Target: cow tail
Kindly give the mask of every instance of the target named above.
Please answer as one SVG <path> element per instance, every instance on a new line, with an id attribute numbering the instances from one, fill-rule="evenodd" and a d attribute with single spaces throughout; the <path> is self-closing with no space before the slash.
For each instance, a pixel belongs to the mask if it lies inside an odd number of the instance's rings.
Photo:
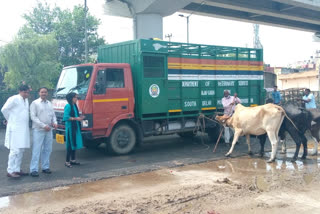
<path id="1" fill-rule="evenodd" d="M 285 117 L 290 121 L 297 131 L 299 131 L 299 130 L 294 123 L 289 117 L 286 113 L 284 109 L 280 106 L 276 105 L 273 105 L 280 110 L 280 111 L 284 113 Z"/>

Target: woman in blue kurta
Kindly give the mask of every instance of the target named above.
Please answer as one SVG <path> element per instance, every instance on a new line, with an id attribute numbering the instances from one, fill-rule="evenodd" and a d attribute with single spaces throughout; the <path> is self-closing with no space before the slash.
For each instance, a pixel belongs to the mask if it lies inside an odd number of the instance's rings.
<path id="1" fill-rule="evenodd" d="M 76 104 L 77 100 L 77 94 L 73 92 L 72 92 L 68 94 L 67 93 L 66 98 L 68 102 L 64 109 L 64 115 L 63 120 L 65 121 L 66 139 L 66 147 L 67 151 L 65 167 L 66 166 L 70 168 L 73 165 L 80 165 L 80 163 L 75 160 L 75 152 L 77 149 L 81 149 L 83 146 L 82 138 L 80 129 L 81 127 L 80 120 L 81 122 L 84 118 L 83 116 L 79 116 L 79 113 L 78 108 Z"/>

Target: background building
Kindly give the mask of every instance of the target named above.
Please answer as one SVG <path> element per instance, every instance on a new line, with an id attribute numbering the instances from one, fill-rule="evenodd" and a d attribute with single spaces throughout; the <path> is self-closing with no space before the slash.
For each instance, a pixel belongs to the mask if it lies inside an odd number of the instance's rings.
<path id="1" fill-rule="evenodd" d="M 312 91 L 320 91 L 320 82 L 319 78 L 320 64 L 320 50 L 316 51 L 314 56 L 311 56 L 309 60 L 298 61 L 290 65 L 286 68 L 276 68 L 275 73 L 277 76 L 277 85 L 280 90 L 284 90 L 296 88 L 308 88 Z"/>
<path id="2" fill-rule="evenodd" d="M 284 90 L 294 88 L 308 88 L 312 91 L 319 91 L 319 71 L 315 70 L 311 71 L 309 71 L 293 73 L 283 74 L 278 75 L 277 80 L 278 78 L 278 86 L 280 90 Z"/>

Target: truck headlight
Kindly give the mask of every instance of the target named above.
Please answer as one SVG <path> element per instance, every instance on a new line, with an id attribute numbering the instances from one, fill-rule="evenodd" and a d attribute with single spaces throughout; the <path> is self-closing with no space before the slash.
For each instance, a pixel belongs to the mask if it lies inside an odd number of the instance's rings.
<path id="1" fill-rule="evenodd" d="M 82 127 L 86 128 L 87 127 L 89 126 L 89 121 L 87 120 L 83 120 L 82 123 Z"/>

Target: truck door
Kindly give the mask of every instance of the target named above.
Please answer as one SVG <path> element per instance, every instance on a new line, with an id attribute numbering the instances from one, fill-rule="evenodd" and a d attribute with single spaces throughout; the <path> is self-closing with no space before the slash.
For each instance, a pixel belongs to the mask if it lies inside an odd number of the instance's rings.
<path id="1" fill-rule="evenodd" d="M 127 69 L 121 68 L 105 68 L 101 69 L 98 69 L 96 80 L 95 90 L 93 93 L 93 123 L 95 129 L 103 129 L 107 128 L 111 121 L 116 117 L 121 114 L 128 113 L 128 101 L 129 103 L 128 94 L 128 88 L 125 84 L 125 72 L 128 72 Z"/>
<path id="2" fill-rule="evenodd" d="M 150 114 L 163 113 L 167 113 L 167 106 L 168 102 L 167 93 L 167 57 L 163 55 L 147 54 L 142 55 L 143 62 L 142 63 L 143 67 L 142 92 L 141 107 L 142 105 L 142 114 Z"/>

